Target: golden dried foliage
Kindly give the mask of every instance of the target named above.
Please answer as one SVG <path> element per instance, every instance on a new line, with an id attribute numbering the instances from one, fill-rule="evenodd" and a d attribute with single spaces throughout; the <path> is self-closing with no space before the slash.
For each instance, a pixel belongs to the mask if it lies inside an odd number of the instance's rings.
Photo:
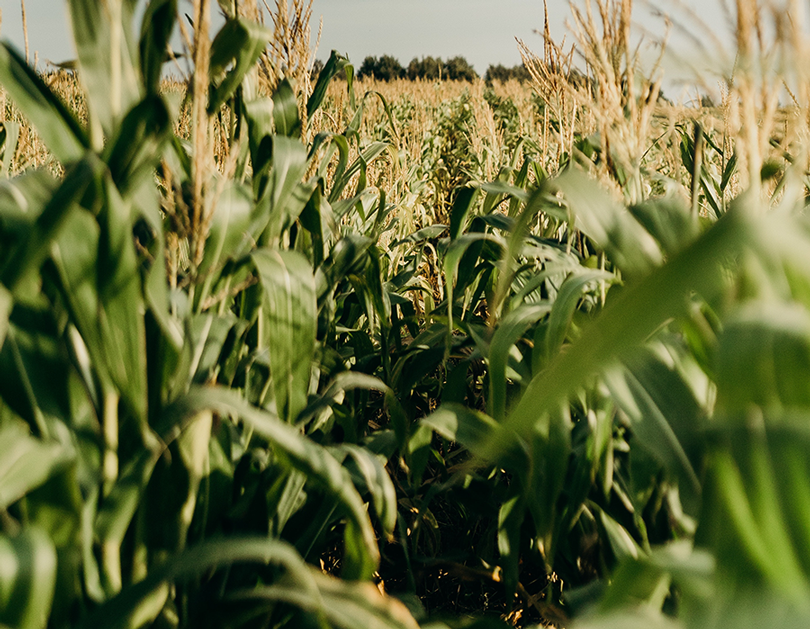
<path id="1" fill-rule="evenodd" d="M 627 181 L 623 191 L 630 201 L 639 201 L 644 195 L 641 176 L 641 164 L 650 142 L 653 116 L 656 108 L 661 84 L 660 57 L 665 47 L 661 42 L 658 58 L 652 68 L 643 69 L 639 52 L 641 46 L 634 46 L 631 37 L 632 0 L 586 0 L 583 9 L 571 3 L 572 21 L 571 27 L 575 40 L 568 50 L 552 40 L 548 25 L 548 10 L 545 4 L 544 52 L 542 58 L 535 54 L 520 40 L 519 45 L 524 62 L 532 77 L 535 87 L 555 118 L 557 133 L 555 149 L 558 153 L 572 151 L 575 134 L 587 135 L 593 130 L 598 130 L 604 162 L 601 174 L 606 183 L 614 182 L 617 169 L 621 169 Z M 574 64 L 576 58 L 585 63 L 585 75 L 578 72 Z"/>

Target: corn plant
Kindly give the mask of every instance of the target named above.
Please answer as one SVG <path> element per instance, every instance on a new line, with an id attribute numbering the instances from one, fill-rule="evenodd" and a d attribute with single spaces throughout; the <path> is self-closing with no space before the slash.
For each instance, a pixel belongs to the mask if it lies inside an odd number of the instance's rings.
<path id="1" fill-rule="evenodd" d="M 393 488 L 378 456 L 359 443 L 321 444 L 316 432 L 346 389 L 386 387 L 370 377 L 320 377 L 329 356 L 320 346 L 334 325 L 329 306 L 338 283 L 369 247 L 362 239 L 341 236 L 339 217 L 361 201 L 330 207 L 322 173 L 304 178 L 320 145 L 341 153 L 342 173 L 332 182 L 332 200 L 380 149 L 348 164 L 345 137 L 317 137 L 311 147 L 303 144 L 297 103 L 289 82 L 282 81 L 271 99 L 257 94 L 249 73 L 271 36 L 260 25 L 235 16 L 228 19 L 210 45 L 204 109 L 196 109 L 203 140 L 189 145 L 173 134 L 174 114 L 159 89 L 161 68 L 178 13 L 175 1 L 150 1 L 137 38 L 131 28 L 134 3 L 115 2 L 107 7 L 79 0 L 69 4 L 89 113 L 84 127 L 10 45 L 0 48 L 0 82 L 37 130 L 66 173 L 60 180 L 39 169 L 4 183 L 2 210 L 2 405 L 3 564 L 17 568 L 3 573 L 2 623 L 20 627 L 167 624 L 171 626 L 243 625 L 261 617 L 276 623 L 316 622 L 349 627 L 356 623 L 403 627 L 416 625 L 401 603 L 381 597 L 368 582 L 380 559 L 376 537 L 390 535 L 396 521 Z M 226 107 L 232 114 L 233 180 L 205 166 L 207 121 Z M 305 107 L 311 116 L 319 107 L 329 80 L 340 69 L 352 70 L 343 58 L 333 54 Z M 305 564 L 330 551 L 346 581 L 336 580 Z"/>

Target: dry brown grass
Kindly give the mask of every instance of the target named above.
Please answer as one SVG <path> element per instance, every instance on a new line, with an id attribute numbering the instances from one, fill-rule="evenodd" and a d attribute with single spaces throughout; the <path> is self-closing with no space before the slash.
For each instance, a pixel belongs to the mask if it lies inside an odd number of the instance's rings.
<path id="1" fill-rule="evenodd" d="M 762 165 L 790 153 L 800 172 L 807 168 L 806 147 L 810 138 L 810 81 L 802 25 L 798 19 L 797 0 L 789 0 L 786 11 L 777 11 L 771 3 L 738 0 L 738 63 L 726 80 L 722 102 L 717 109 L 671 105 L 657 99 L 661 78 L 655 67 L 642 72 L 638 47 L 630 47 L 631 0 L 591 0 L 572 14 L 574 36 L 570 45 L 553 42 L 546 26 L 541 56 L 521 42 L 521 51 L 534 80 L 531 85 L 514 82 L 499 84 L 420 81 L 355 81 L 358 103 L 368 91 L 382 94 L 394 113 L 396 132 L 391 127 L 379 97 L 366 97 L 363 124 L 352 157 L 369 142 L 384 138 L 392 149 L 368 168 L 369 185 L 385 191 L 404 217 L 403 225 L 416 227 L 443 219 L 447 200 L 438 197 L 426 169 L 434 166 L 430 153 L 442 120 L 462 98 L 473 115 L 463 133 L 475 162 L 472 181 L 492 180 L 506 164 L 518 162 L 485 97 L 488 91 L 515 104 L 517 128 L 540 152 L 533 155 L 550 174 L 576 152 L 577 141 L 591 136 L 606 157 L 589 166 L 597 176 L 631 201 L 674 190 L 688 196 L 691 173 L 686 173 L 680 154 L 681 134 L 697 122 L 726 155 L 707 153 L 705 164 L 711 176 L 719 180 L 728 157 L 735 149 L 741 167 L 726 192 L 726 202 L 745 188 L 756 188 Z M 314 56 L 309 27 L 312 0 L 276 0 L 275 6 L 239 3 L 246 16 L 266 23 L 276 33 L 273 46 L 268 48 L 255 78 L 258 90 L 268 94 L 284 72 L 296 82 L 301 110 L 311 90 L 309 72 Z M 229 127 L 216 117 L 196 125 L 193 107 L 185 104 L 176 131 L 186 139 L 204 131 L 210 139 L 196 143 L 214 149 L 205 162 L 200 160 L 196 194 L 203 197 L 206 178 L 226 171 L 234 141 Z M 343 132 L 353 115 L 344 81 L 333 81 L 321 112 L 307 125 L 308 138 L 320 131 Z M 58 170 L 34 132 L 14 107 L 7 104 L 0 113 L 6 120 L 22 122 L 21 139 L 12 165 L 13 173 L 47 164 Z M 74 76 L 61 70 L 44 76 L 81 120 L 85 117 L 84 104 Z M 183 84 L 165 83 L 165 90 L 184 93 Z M 778 184 L 771 181 L 760 193 L 772 196 Z M 628 181 L 617 184 L 620 169 Z M 575 60 L 585 69 L 577 74 Z M 194 224 L 204 226 L 202 214 Z"/>

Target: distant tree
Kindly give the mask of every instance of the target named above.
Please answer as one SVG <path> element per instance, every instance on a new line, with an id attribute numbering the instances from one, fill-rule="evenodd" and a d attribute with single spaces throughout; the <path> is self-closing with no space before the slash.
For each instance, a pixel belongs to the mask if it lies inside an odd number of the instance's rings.
<path id="1" fill-rule="evenodd" d="M 471 64 L 463 56 L 456 56 L 446 61 L 444 65 L 444 77 L 450 80 L 465 81 L 472 81 L 479 76 Z"/>
<path id="2" fill-rule="evenodd" d="M 373 56 L 366 57 L 362 63 L 357 73 L 358 78 L 374 77 L 378 80 L 389 81 L 405 77 L 406 71 L 398 60 L 394 57 L 390 55 L 384 55 L 378 58 Z"/>
<path id="3" fill-rule="evenodd" d="M 510 67 L 499 64 L 489 66 L 485 74 L 485 80 L 489 85 L 494 81 L 505 82 L 511 80 L 526 81 L 530 80 L 530 74 L 524 65 L 520 64 Z"/>
<path id="4" fill-rule="evenodd" d="M 357 77 L 362 78 L 376 76 L 376 72 L 378 61 L 376 57 L 371 56 L 367 56 L 363 61 L 357 71 Z"/>
<path id="5" fill-rule="evenodd" d="M 406 71 L 398 60 L 392 56 L 388 55 L 383 55 L 379 60 L 379 65 L 377 78 L 387 81 L 405 77 Z"/>
<path id="6" fill-rule="evenodd" d="M 429 56 L 421 59 L 415 57 L 409 64 L 407 70 L 407 75 L 410 80 L 422 79 L 423 80 L 436 80 L 440 79 L 443 71 L 443 60 Z"/>

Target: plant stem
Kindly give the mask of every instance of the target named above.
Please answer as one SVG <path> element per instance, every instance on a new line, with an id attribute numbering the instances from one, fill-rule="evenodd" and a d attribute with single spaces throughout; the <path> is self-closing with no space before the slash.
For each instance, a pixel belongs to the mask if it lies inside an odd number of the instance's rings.
<path id="1" fill-rule="evenodd" d="M 208 168 L 208 119 L 207 108 L 210 43 L 209 37 L 210 23 L 210 0 L 194 0 L 195 29 L 194 34 L 194 73 L 192 91 L 193 112 L 192 127 L 192 135 L 194 151 L 194 158 L 192 166 L 192 196 L 191 245 L 190 257 L 194 266 L 198 266 L 202 259 L 205 236 L 203 232 L 205 227 L 204 196 L 204 186 Z"/>

